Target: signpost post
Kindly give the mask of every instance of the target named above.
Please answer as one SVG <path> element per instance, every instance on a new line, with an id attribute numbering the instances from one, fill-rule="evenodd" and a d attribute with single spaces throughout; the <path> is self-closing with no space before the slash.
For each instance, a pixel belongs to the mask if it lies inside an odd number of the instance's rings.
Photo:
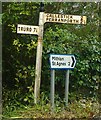
<path id="1" fill-rule="evenodd" d="M 35 75 L 35 79 L 34 94 L 34 102 L 37 103 L 39 98 L 40 88 L 41 76 L 41 72 L 42 58 L 42 45 L 43 35 L 43 31 L 44 27 L 43 29 L 44 21 L 44 11 L 43 13 L 44 9 L 44 4 L 41 2 L 39 18 L 39 26 L 34 26 L 26 25 L 18 24 L 17 29 L 17 33 L 22 34 L 34 34 L 38 35 L 37 51 L 36 56 L 36 66 Z"/>
<path id="2" fill-rule="evenodd" d="M 42 58 L 42 49 L 43 45 L 42 47 L 43 37 L 43 32 L 44 26 L 43 28 L 44 22 L 44 11 L 43 13 L 44 9 L 44 7 L 43 9 L 44 5 L 41 1 L 40 13 L 39 18 L 39 30 L 38 43 L 37 47 L 36 60 L 36 66 L 35 75 L 35 79 L 34 94 L 34 102 L 37 103 L 39 98 L 40 90 L 41 76 L 41 72 Z"/>
<path id="3" fill-rule="evenodd" d="M 18 24 L 17 29 L 17 33 L 24 34 L 33 34 L 38 35 L 38 43 L 37 47 L 36 60 L 35 78 L 34 94 L 35 95 L 34 98 L 35 103 L 39 102 L 38 101 L 40 90 L 41 77 L 41 73 L 42 57 L 42 45 L 43 35 L 44 23 L 49 22 L 63 23 L 72 24 L 86 24 L 86 16 L 72 15 L 57 14 L 45 13 L 44 12 L 44 5 L 41 1 L 39 20 L 39 26 L 34 26 L 26 25 Z M 73 61 L 74 57 L 69 58 Z M 64 65 L 60 64 L 63 66 L 65 66 L 65 63 Z M 69 67 L 73 68 L 73 66 L 71 66 Z M 54 65 L 52 64 L 52 66 L 56 66 Z M 60 68 L 59 65 L 58 67 Z M 71 61 L 70 62 L 71 64 Z M 68 64 L 69 66 L 69 63 Z"/>

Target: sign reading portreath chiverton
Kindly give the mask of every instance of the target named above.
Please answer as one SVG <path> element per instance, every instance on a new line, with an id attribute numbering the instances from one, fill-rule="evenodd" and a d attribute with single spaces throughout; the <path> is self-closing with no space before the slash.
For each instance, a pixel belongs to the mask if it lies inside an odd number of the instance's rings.
<path id="1" fill-rule="evenodd" d="M 60 54 L 50 54 L 50 63 L 51 69 L 73 69 L 74 68 L 76 63 L 75 56 L 74 55 L 70 55 L 66 54 L 68 55 Z"/>
<path id="2" fill-rule="evenodd" d="M 44 16 L 44 22 L 53 22 L 62 23 L 75 24 L 86 24 L 86 18 L 87 20 L 86 16 L 72 15 L 58 14 L 45 13 Z"/>

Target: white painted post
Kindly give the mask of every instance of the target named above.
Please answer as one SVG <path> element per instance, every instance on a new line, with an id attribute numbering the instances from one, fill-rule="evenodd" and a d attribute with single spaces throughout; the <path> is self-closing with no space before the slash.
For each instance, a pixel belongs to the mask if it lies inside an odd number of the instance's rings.
<path id="1" fill-rule="evenodd" d="M 41 73 L 42 59 L 42 49 L 43 45 L 42 47 L 43 36 L 43 32 L 44 26 L 43 28 L 44 22 L 44 13 L 42 9 L 43 9 L 42 7 L 40 12 L 39 19 L 39 28 L 38 43 L 37 47 L 36 62 L 36 66 L 35 75 L 35 79 L 34 94 L 34 99 L 35 105 L 38 101 L 40 93 L 40 89 L 41 77 Z M 43 5 L 42 2 L 41 5 Z"/>

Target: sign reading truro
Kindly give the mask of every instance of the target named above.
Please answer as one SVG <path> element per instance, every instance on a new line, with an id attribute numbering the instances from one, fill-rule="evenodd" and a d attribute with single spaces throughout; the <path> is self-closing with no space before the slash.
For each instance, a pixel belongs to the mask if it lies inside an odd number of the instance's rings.
<path id="1" fill-rule="evenodd" d="M 86 24 L 86 16 L 72 15 L 58 14 L 45 13 L 44 16 L 44 22 L 53 22 L 64 23 L 77 24 Z"/>
<path id="2" fill-rule="evenodd" d="M 18 24 L 17 29 L 17 33 L 26 34 L 34 34 L 38 35 L 39 33 L 39 26 L 34 26 L 26 25 Z"/>
<path id="3" fill-rule="evenodd" d="M 61 55 L 55 54 L 51 54 L 50 57 L 50 64 L 52 69 L 70 69 L 74 68 L 76 63 L 75 56 L 73 55 L 63 55 L 59 54 Z"/>

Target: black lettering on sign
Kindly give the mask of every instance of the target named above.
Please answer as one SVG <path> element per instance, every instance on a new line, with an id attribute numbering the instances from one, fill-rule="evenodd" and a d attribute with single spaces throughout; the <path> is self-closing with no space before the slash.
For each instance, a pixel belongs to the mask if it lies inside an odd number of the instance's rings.
<path id="1" fill-rule="evenodd" d="M 50 21 L 48 17 L 47 16 L 46 21 Z"/>
<path id="2" fill-rule="evenodd" d="M 37 29 L 35 28 L 33 28 L 33 32 L 37 32 Z"/>
<path id="3" fill-rule="evenodd" d="M 83 17 L 81 16 L 80 24 L 81 23 L 82 25 L 83 21 Z"/>
<path id="4" fill-rule="evenodd" d="M 64 19 L 64 22 L 67 22 L 67 19 Z"/>
<path id="5" fill-rule="evenodd" d="M 52 60 L 55 60 L 55 57 L 52 57 Z"/>
<path id="6" fill-rule="evenodd" d="M 52 61 L 52 65 L 56 65 L 56 62 Z"/>
<path id="7" fill-rule="evenodd" d="M 67 18 L 69 19 L 69 16 L 67 14 L 66 17 Z"/>
<path id="8" fill-rule="evenodd" d="M 67 16 L 68 15 L 65 15 L 65 19 Z"/>
<path id="9" fill-rule="evenodd" d="M 51 16 L 51 14 L 49 14 L 48 17 L 49 19 Z"/>
<path id="10" fill-rule="evenodd" d="M 58 14 L 58 18 L 61 18 L 61 15 Z"/>
<path id="11" fill-rule="evenodd" d="M 62 17 L 61 21 L 64 22 L 64 19 Z"/>
<path id="12" fill-rule="evenodd" d="M 50 18 L 53 16 L 50 14 L 46 14 L 46 21 L 50 21 Z"/>
<path id="13" fill-rule="evenodd" d="M 31 26 L 29 29 L 30 33 L 32 30 Z"/>
<path id="14" fill-rule="evenodd" d="M 54 17 L 57 18 L 57 15 L 55 13 Z"/>
<path id="15" fill-rule="evenodd" d="M 52 18 L 50 16 L 49 21 L 52 21 Z"/>
<path id="16" fill-rule="evenodd" d="M 52 21 L 54 21 L 55 20 L 53 16 L 51 20 Z"/>
<path id="17" fill-rule="evenodd" d="M 59 19 L 55 18 L 55 22 L 56 21 Z"/>
<path id="18" fill-rule="evenodd" d="M 27 27 L 26 31 L 29 31 L 29 28 Z"/>
<path id="19" fill-rule="evenodd" d="M 73 23 L 76 23 L 76 21 L 77 20 L 73 19 Z"/>
<path id="20" fill-rule="evenodd" d="M 61 15 L 61 18 L 64 18 L 64 15 Z"/>
<path id="21" fill-rule="evenodd" d="M 20 27 L 18 27 L 18 31 L 20 31 Z"/>
<path id="22" fill-rule="evenodd" d="M 23 31 L 26 31 L 26 27 L 25 28 L 24 26 Z"/>
<path id="23" fill-rule="evenodd" d="M 68 62 L 68 66 L 70 66 L 70 62 Z"/>
<path id="24" fill-rule="evenodd" d="M 46 14 L 46 17 L 50 17 L 50 14 Z"/>
<path id="25" fill-rule="evenodd" d="M 66 15 L 63 15 L 63 18 L 66 18 Z"/>
<path id="26" fill-rule="evenodd" d="M 36 27 L 36 31 L 37 33 L 37 29 Z"/>
<path id="27" fill-rule="evenodd" d="M 76 20 L 76 23 L 79 23 L 79 20 Z"/>
<path id="28" fill-rule="evenodd" d="M 63 18 L 63 15 L 61 15 L 61 18 Z"/>
<path id="29" fill-rule="evenodd" d="M 58 62 L 57 61 L 57 65 L 60 66 L 66 66 L 66 63 Z"/>
<path id="30" fill-rule="evenodd" d="M 60 63 L 58 62 L 57 61 L 57 65 L 60 66 Z"/>
<path id="31" fill-rule="evenodd" d="M 61 57 L 52 57 L 52 60 L 56 60 L 63 61 L 65 59 Z"/>
<path id="32" fill-rule="evenodd" d="M 21 27 L 21 31 L 23 31 L 23 27 Z"/>
<path id="33" fill-rule="evenodd" d="M 72 19 L 71 18 L 70 23 L 72 23 Z"/>
<path id="34" fill-rule="evenodd" d="M 60 18 L 57 20 L 60 21 Z"/>
<path id="35" fill-rule="evenodd" d="M 30 32 L 31 32 L 29 27 L 27 27 L 27 31 Z"/>
<path id="36" fill-rule="evenodd" d="M 54 14 L 50 14 L 50 17 L 54 17 Z"/>

